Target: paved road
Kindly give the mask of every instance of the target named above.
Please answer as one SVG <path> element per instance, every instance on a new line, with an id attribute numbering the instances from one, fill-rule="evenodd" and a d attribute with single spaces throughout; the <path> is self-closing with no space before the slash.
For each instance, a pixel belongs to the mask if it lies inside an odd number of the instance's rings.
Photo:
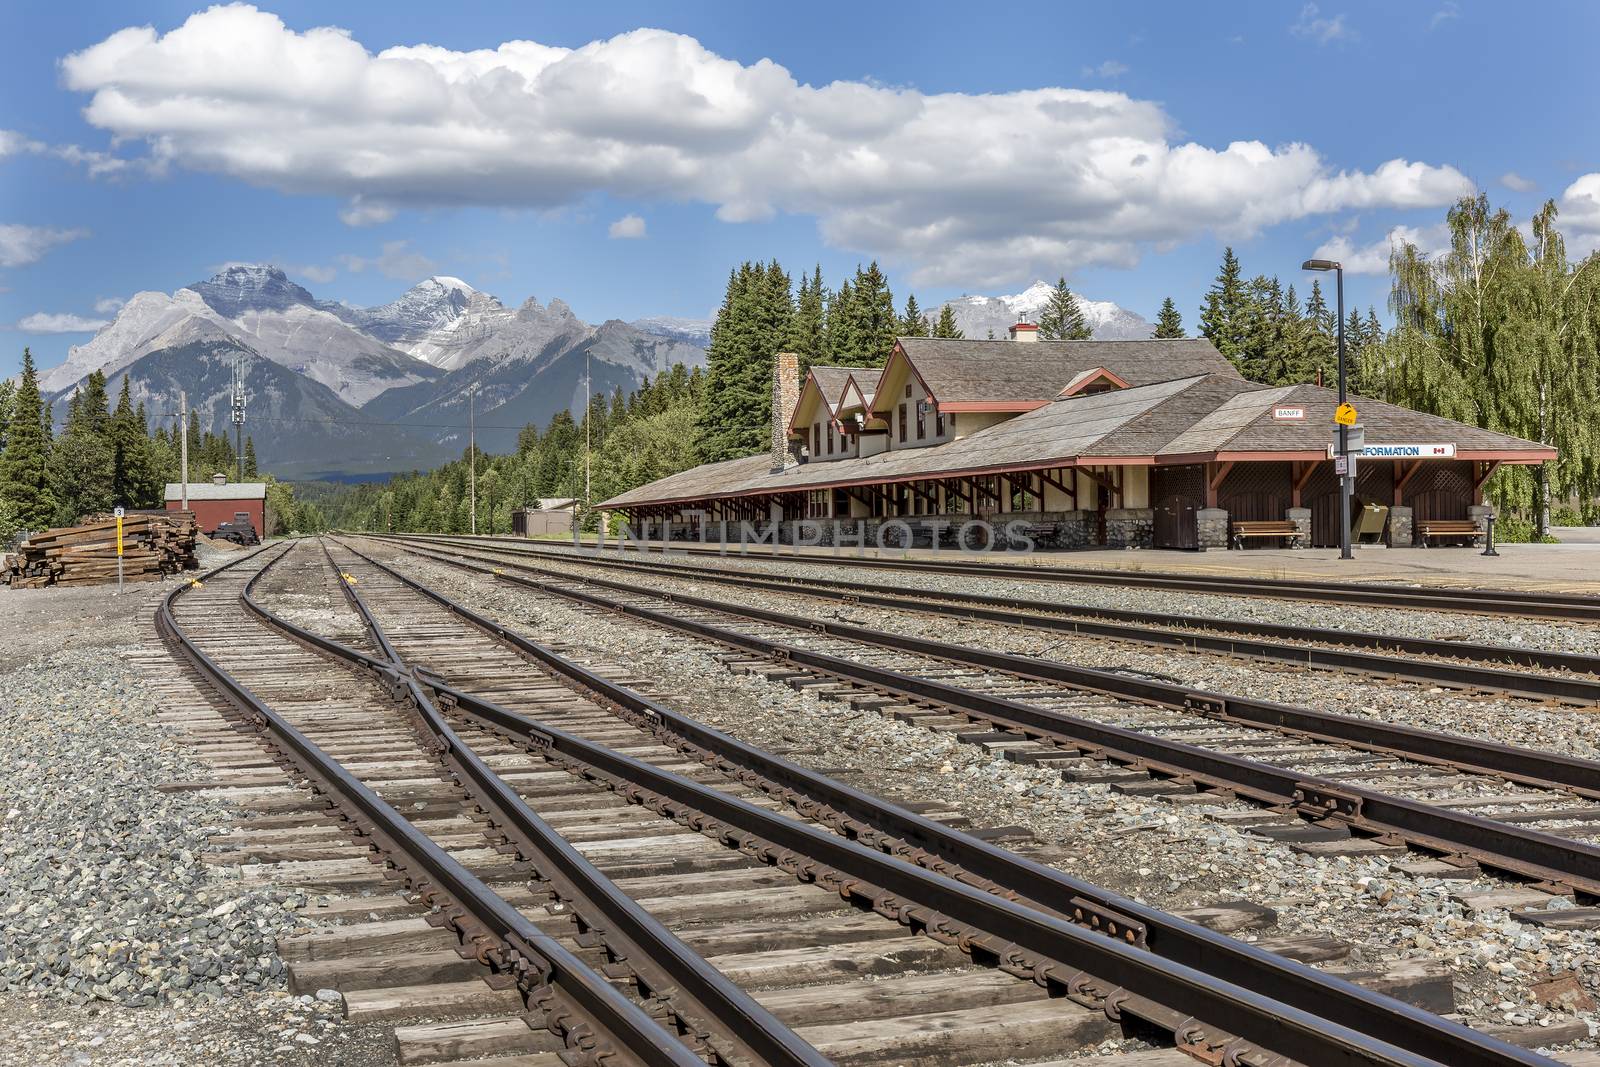
<path id="1" fill-rule="evenodd" d="M 1589 545 L 1600 544 L 1600 526 L 1590 526 L 1586 527 L 1552 527 L 1550 532 L 1565 544 L 1578 544 Z"/>

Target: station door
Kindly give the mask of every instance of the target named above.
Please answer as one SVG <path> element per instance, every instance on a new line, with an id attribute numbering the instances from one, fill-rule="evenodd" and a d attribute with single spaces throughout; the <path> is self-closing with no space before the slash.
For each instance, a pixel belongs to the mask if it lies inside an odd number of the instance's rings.
<path id="1" fill-rule="evenodd" d="M 1202 465 L 1156 467 L 1151 474 L 1151 497 L 1154 511 L 1153 534 L 1154 548 L 1194 549 L 1198 547 L 1197 513 L 1205 504 L 1205 471 Z"/>

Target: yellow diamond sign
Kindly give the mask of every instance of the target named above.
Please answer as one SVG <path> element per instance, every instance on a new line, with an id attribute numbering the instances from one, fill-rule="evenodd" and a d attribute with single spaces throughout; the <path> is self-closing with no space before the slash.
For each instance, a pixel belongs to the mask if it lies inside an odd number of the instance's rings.
<path id="1" fill-rule="evenodd" d="M 1349 402 L 1338 405 L 1333 419 L 1338 425 L 1350 426 L 1357 422 L 1358 415 L 1356 410 Z"/>

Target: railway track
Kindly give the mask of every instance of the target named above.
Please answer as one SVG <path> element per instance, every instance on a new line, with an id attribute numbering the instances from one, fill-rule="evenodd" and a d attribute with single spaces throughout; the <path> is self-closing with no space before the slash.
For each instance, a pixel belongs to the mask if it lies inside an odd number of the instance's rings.
<path id="1" fill-rule="evenodd" d="M 832 602 L 987 621 L 1055 633 L 1066 633 L 1313 668 L 1384 677 L 1479 692 L 1498 693 L 1584 705 L 1600 704 L 1600 656 L 1538 649 L 1207 617 L 1189 617 L 913 587 L 787 576 L 765 577 L 743 570 L 696 563 L 690 571 L 642 558 L 609 557 L 482 538 L 412 537 L 407 540 L 563 562 L 696 579 L 732 587 L 804 595 Z"/>
<path id="2" fill-rule="evenodd" d="M 1394 854 L 1409 846 L 1434 858 L 1410 865 L 1411 873 L 1448 877 L 1478 866 L 1534 883 L 1521 915 L 1535 922 L 1546 892 L 1600 899 L 1600 767 L 1590 761 L 1189 688 L 1178 684 L 937 641 L 701 597 L 595 575 L 406 546 L 408 552 L 579 604 L 644 620 L 737 651 L 738 666 L 844 682 L 873 694 L 866 698 L 897 717 L 947 731 L 1019 761 L 1048 763 L 1073 780 L 1111 783 L 1113 789 L 1163 796 L 1212 789 L 1272 808 L 1258 833 L 1301 838 L 1298 848 L 1335 854 Z"/>
<path id="3" fill-rule="evenodd" d="M 1130 1026 L 1173 1036 L 1177 1048 L 1206 1063 L 1503 1064 L 1552 1062 L 1294 962 L 1101 892 L 1060 873 L 735 742 L 493 623 L 357 553 L 334 549 L 345 593 L 365 628 L 338 641 L 297 625 L 251 594 L 265 568 L 244 562 L 163 604 L 163 628 L 172 642 L 297 764 L 436 909 L 435 922 L 502 987 L 491 994 L 528 1001 L 513 1015 L 530 1033 L 579 1034 L 563 1056 L 580 1060 L 615 1051 L 617 1063 L 688 1056 L 722 1062 L 871 1062 L 957 1063 L 1063 1055 Z M 456 861 L 376 793 L 394 802 L 426 805 L 453 822 L 475 806 L 489 850 L 462 848 Z M 365 784 L 318 747 L 363 739 L 401 748 L 409 733 L 413 745 L 392 777 Z M 538 933 L 476 928 L 482 901 L 468 871 L 445 877 L 462 860 L 489 863 L 497 882 L 477 881 Z M 675 966 L 710 965 L 729 987 L 721 992 L 670 977 L 670 942 L 649 937 L 636 924 L 649 919 L 691 952 Z M 758 1007 L 737 1026 L 707 998 L 744 993 Z M 577 996 L 587 967 L 611 980 L 591 1003 Z M 614 1045 L 614 1030 L 643 1016 L 657 1028 Z M 386 936 L 358 925 L 333 935 L 347 946 Z M 1124 1058 L 1131 1065 L 1190 1061 L 1177 1051 Z M 289 563 L 309 572 L 313 548 L 300 546 Z M 343 806 L 370 792 L 355 815 Z M 752 1032 L 765 1011 L 775 1024 Z"/>
<path id="4" fill-rule="evenodd" d="M 1490 615 L 1600 622 L 1600 597 L 1582 594 L 1331 581 L 1317 581 L 1233 576 L 1223 577 L 1172 572 L 1134 572 L 1129 570 L 988 562 L 872 557 L 841 553 L 816 557 L 816 562 L 862 569 L 949 574 L 972 578 L 1007 578 L 1041 582 L 1121 586 L 1224 595 L 1485 614 Z M 781 563 L 810 558 L 800 552 L 757 549 L 743 554 L 741 558 Z M 691 543 L 673 542 L 668 549 L 675 554 L 722 556 L 720 549 L 696 548 Z M 663 551 L 660 542 L 628 541 L 628 550 Z"/>

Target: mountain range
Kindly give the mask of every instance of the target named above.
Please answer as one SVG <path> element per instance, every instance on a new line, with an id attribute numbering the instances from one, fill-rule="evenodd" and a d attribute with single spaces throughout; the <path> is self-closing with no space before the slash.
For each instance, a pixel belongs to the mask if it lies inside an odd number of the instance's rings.
<path id="1" fill-rule="evenodd" d="M 518 429 L 531 422 L 543 425 L 559 410 L 582 411 L 587 382 L 594 392 L 630 391 L 673 364 L 704 365 L 712 321 L 661 316 L 588 325 L 560 298 L 542 304 L 531 297 L 514 309 L 459 278 L 437 275 L 423 280 L 390 303 L 367 308 L 318 298 L 271 265 L 235 264 L 173 293 L 138 292 L 110 323 L 41 376 L 41 385 L 60 422 L 73 390 L 92 370 L 102 370 L 115 396 L 124 378 L 152 418 L 174 414 L 183 390 L 207 430 L 229 431 L 230 381 L 237 363 L 248 395 L 247 427 L 262 465 L 283 477 L 348 477 L 430 467 L 462 452 L 471 407 L 480 447 L 490 452 L 512 450 Z M 1011 296 L 963 296 L 948 303 L 967 338 L 1003 337 L 1014 322 L 1036 322 L 1052 287 L 1041 281 Z M 1097 339 L 1148 338 L 1151 323 L 1113 303 L 1079 300 Z"/>
<path id="2" fill-rule="evenodd" d="M 475 399 L 479 447 L 500 452 L 514 447 L 517 429 L 528 422 L 545 423 L 561 409 L 582 410 L 587 377 L 595 391 L 630 390 L 676 363 L 703 365 L 705 356 L 699 324 L 673 319 L 671 327 L 611 320 L 596 326 L 585 323 L 559 298 L 543 305 L 531 297 L 515 310 L 456 277 L 430 276 L 391 303 L 365 308 L 317 298 L 274 266 L 234 265 L 173 293 L 141 292 L 128 301 L 109 324 L 41 376 L 41 385 L 59 420 L 77 383 L 97 368 L 105 373 L 114 396 L 127 376 L 133 397 L 153 415 L 176 412 L 183 389 L 207 430 L 228 429 L 231 365 L 240 363 L 249 403 L 246 423 L 262 465 L 283 476 L 302 477 L 384 473 L 434 465 L 464 449 L 469 405 Z"/>

